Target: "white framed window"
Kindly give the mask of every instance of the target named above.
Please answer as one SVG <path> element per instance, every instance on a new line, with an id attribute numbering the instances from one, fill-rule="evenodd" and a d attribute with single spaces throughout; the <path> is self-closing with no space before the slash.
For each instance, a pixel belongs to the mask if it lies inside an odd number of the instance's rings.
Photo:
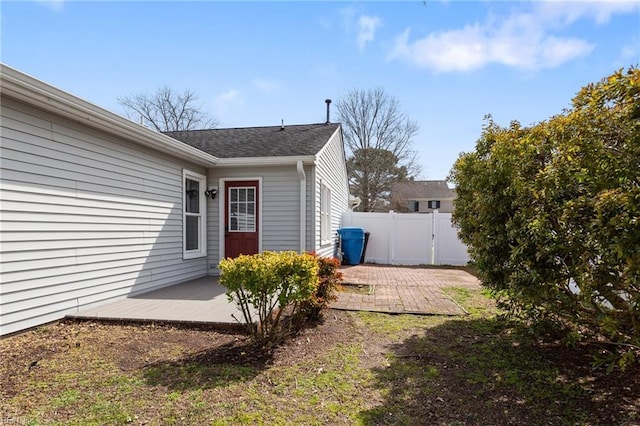
<path id="1" fill-rule="evenodd" d="M 183 258 L 188 259 L 206 256 L 206 200 L 204 194 L 206 187 L 206 176 L 191 171 L 183 169 Z"/>
<path id="2" fill-rule="evenodd" d="M 331 242 L 331 190 L 325 184 L 321 183 L 320 215 L 320 225 L 321 243 L 324 244 Z"/>

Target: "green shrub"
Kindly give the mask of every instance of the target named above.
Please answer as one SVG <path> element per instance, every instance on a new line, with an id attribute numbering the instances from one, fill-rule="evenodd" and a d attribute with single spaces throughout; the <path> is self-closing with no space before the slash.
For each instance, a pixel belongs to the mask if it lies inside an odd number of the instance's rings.
<path id="1" fill-rule="evenodd" d="M 222 260 L 219 265 L 221 272 L 220 283 L 227 288 L 228 301 L 234 301 L 241 310 L 250 335 L 263 344 L 276 343 L 283 335 L 281 320 L 283 313 L 287 311 L 294 315 L 299 311 L 302 302 L 311 298 L 318 285 L 318 263 L 315 256 L 308 254 L 300 254 L 290 251 L 278 253 L 268 251 L 255 255 L 242 255 L 236 258 Z"/>
<path id="2" fill-rule="evenodd" d="M 338 259 L 325 257 L 316 257 L 318 265 L 318 270 L 319 280 L 318 285 L 310 298 L 302 302 L 301 311 L 305 319 L 313 321 L 319 318 L 322 310 L 327 307 L 330 302 L 337 299 L 336 292 L 341 288 L 342 278 L 342 273 L 339 271 L 340 263 Z"/>
<path id="3" fill-rule="evenodd" d="M 640 351 L 640 134 L 640 69 L 631 68 L 625 72 L 621 70 L 595 84 L 586 85 L 574 98 L 572 108 L 546 121 L 527 127 L 514 122 L 508 127 L 501 127 L 489 119 L 473 152 L 460 154 L 449 178 L 455 183 L 458 195 L 453 216 L 461 238 L 466 244 L 483 284 L 499 294 L 506 295 L 504 306 L 513 314 L 521 315 L 540 324 L 556 324 L 572 331 L 574 336 L 591 336 L 608 341 L 621 368 L 629 364 Z"/>

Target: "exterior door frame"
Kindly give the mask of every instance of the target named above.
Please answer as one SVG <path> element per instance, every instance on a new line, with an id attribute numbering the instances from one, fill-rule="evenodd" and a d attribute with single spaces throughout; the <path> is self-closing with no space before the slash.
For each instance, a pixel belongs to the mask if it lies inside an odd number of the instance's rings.
<path id="1" fill-rule="evenodd" d="M 258 203 L 257 208 L 259 213 L 257 222 L 258 230 L 258 253 L 262 253 L 263 229 L 262 225 L 263 223 L 263 184 L 262 177 L 235 177 L 231 178 L 219 178 L 219 221 L 218 227 L 219 235 L 219 260 L 225 259 L 225 221 L 227 196 L 226 189 L 226 182 L 243 181 L 257 181 L 258 183 L 257 193 L 258 197 Z"/>

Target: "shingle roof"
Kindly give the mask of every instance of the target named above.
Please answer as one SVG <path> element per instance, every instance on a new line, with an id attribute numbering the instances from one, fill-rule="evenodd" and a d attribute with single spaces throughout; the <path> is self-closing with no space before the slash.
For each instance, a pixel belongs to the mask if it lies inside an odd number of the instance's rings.
<path id="1" fill-rule="evenodd" d="M 455 190 L 450 189 L 445 180 L 432 180 L 428 181 L 407 181 L 397 182 L 392 185 L 392 194 L 396 197 L 400 197 L 404 199 L 451 199 L 455 198 L 456 194 Z"/>
<path id="2" fill-rule="evenodd" d="M 304 156 L 317 154 L 341 125 L 332 123 L 328 124 L 291 125 L 285 125 L 283 131 L 282 126 L 234 128 L 164 132 L 169 136 L 217 157 L 223 158 L 263 157 L 286 156 Z"/>

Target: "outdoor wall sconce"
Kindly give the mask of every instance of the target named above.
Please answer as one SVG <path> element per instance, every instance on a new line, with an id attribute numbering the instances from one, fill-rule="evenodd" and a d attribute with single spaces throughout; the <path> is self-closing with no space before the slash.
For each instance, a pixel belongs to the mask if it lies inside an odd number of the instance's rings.
<path id="1" fill-rule="evenodd" d="M 218 193 L 218 187 L 216 186 L 209 186 L 207 190 L 205 192 L 205 196 L 210 197 L 212 198 L 210 199 L 214 199 L 217 197 Z"/>

